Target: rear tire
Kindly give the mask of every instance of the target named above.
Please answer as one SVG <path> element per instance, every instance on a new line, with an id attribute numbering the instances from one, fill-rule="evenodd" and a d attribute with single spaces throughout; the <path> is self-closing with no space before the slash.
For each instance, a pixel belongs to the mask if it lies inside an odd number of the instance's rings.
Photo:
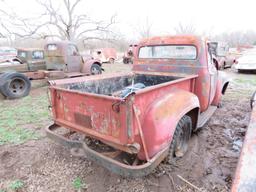
<path id="1" fill-rule="evenodd" d="M 183 156 L 186 152 L 188 148 L 188 142 L 191 136 L 192 130 L 192 121 L 190 116 L 184 115 L 178 123 L 175 130 L 170 147 L 169 152 L 169 154 L 167 158 L 167 162 L 171 164 L 175 158 L 175 157 L 178 158 Z"/>
<path id="2" fill-rule="evenodd" d="M 110 64 L 114 64 L 115 60 L 114 58 L 110 58 L 109 61 Z"/>
<path id="3" fill-rule="evenodd" d="M 126 58 L 123 58 L 123 63 L 125 64 L 129 64 L 129 62 L 128 58 L 124 57 Z"/>
<path id="4" fill-rule="evenodd" d="M 102 69 L 101 69 L 100 65 L 96 64 L 92 64 L 91 69 L 91 74 L 94 75 L 101 74 L 102 73 Z"/>
<path id="5" fill-rule="evenodd" d="M 2 76 L 1 77 L 2 84 L 0 85 L 0 89 L 1 93 L 9 99 L 15 99 L 27 96 L 29 93 L 31 89 L 31 83 L 27 76 L 26 76 L 23 74 L 14 72 L 12 73 L 8 73 Z"/>

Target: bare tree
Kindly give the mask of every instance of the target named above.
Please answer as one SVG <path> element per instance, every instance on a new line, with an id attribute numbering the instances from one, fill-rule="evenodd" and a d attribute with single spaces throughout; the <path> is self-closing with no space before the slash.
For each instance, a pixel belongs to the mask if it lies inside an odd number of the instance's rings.
<path id="1" fill-rule="evenodd" d="M 227 33 L 227 32 L 216 35 L 212 38 L 218 41 L 223 41 L 228 43 L 231 47 L 235 47 L 241 45 L 253 45 L 256 41 L 256 32 L 251 30 L 249 30 L 244 32 L 242 31 L 235 31 Z"/>
<path id="2" fill-rule="evenodd" d="M 142 22 L 137 22 L 139 23 L 135 26 L 134 27 L 134 31 L 136 31 L 137 32 L 140 39 L 143 38 L 148 38 L 152 36 L 152 26 L 153 26 L 152 22 L 150 22 L 148 17 Z"/>
<path id="3" fill-rule="evenodd" d="M 176 33 L 177 34 L 194 34 L 196 33 L 196 29 L 194 25 L 190 23 L 191 24 L 184 25 L 186 24 L 179 23 L 177 27 L 174 28 L 174 30 Z"/>
<path id="4" fill-rule="evenodd" d="M 82 40 L 95 38 L 99 38 L 103 33 L 112 36 L 116 35 L 110 28 L 115 22 L 115 15 L 111 17 L 109 21 L 104 21 L 102 20 L 98 21 L 91 18 L 86 14 L 77 14 L 76 10 L 81 4 L 82 0 L 61 0 L 61 4 L 57 5 L 55 1 L 51 0 L 37 0 L 37 3 L 42 7 L 44 11 L 39 15 L 35 18 L 25 18 L 15 13 L 10 10 L 8 12 L 0 8 L 0 25 L 5 32 L 0 32 L 0 36 L 6 34 L 24 38 L 30 37 L 41 38 L 54 37 L 58 37 L 64 40 Z"/>

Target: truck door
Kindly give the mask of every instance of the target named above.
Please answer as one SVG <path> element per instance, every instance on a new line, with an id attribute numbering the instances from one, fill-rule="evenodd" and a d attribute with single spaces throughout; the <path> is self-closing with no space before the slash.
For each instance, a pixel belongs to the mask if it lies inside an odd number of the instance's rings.
<path id="1" fill-rule="evenodd" d="M 67 59 L 67 64 L 68 72 L 80 72 L 81 69 L 82 59 L 80 55 L 76 46 L 72 44 L 68 44 Z"/>
<path id="2" fill-rule="evenodd" d="M 216 53 L 216 48 L 214 44 L 208 43 L 208 50 L 207 54 L 208 60 L 208 68 L 210 76 L 210 91 L 209 104 L 212 103 L 213 99 L 214 98 L 217 86 L 218 72 L 217 68 L 216 67 L 216 63 L 217 61 L 215 53 Z"/>

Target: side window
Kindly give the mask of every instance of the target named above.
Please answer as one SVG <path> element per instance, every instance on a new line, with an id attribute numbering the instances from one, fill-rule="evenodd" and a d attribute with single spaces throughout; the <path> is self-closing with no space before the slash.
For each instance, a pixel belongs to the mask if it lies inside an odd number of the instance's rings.
<path id="1" fill-rule="evenodd" d="M 43 51 L 33 51 L 32 54 L 32 59 L 43 59 L 44 58 L 44 54 Z"/>
<path id="2" fill-rule="evenodd" d="M 78 52 L 78 51 L 77 47 L 71 44 L 69 45 L 68 46 L 68 55 L 71 56 L 75 56 L 79 55 Z"/>

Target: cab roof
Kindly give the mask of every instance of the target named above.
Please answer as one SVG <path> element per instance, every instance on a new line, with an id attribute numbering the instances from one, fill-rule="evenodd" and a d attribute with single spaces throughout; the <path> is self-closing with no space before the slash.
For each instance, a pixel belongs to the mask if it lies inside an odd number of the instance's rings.
<path id="1" fill-rule="evenodd" d="M 43 51 L 43 49 L 41 48 L 16 48 L 18 52 L 19 51 Z"/>
<path id="2" fill-rule="evenodd" d="M 140 46 L 151 45 L 172 44 L 181 44 L 185 45 L 187 44 L 200 45 L 202 41 L 204 41 L 207 39 L 194 35 L 174 35 L 172 36 L 158 36 L 142 39 L 140 43 L 139 44 Z"/>

